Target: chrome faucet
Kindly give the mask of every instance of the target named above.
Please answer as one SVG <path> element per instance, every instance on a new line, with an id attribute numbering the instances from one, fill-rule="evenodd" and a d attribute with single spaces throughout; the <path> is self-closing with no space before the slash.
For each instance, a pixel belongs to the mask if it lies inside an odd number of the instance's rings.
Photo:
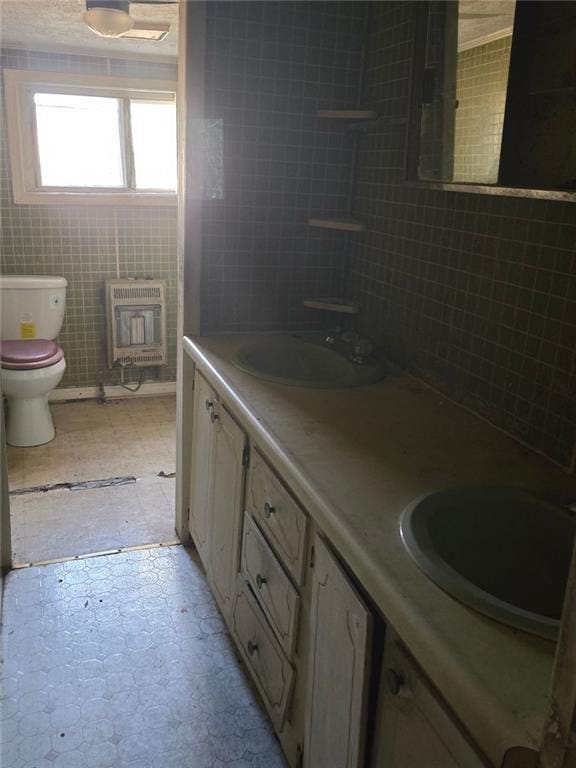
<path id="1" fill-rule="evenodd" d="M 339 343 L 342 339 L 343 334 L 341 326 L 336 327 L 328 330 L 324 339 L 325 343 L 330 346 L 334 346 Z"/>
<path id="2" fill-rule="evenodd" d="M 357 365 L 364 365 L 370 362 L 374 346 L 370 339 L 350 330 L 343 331 L 341 327 L 328 330 L 323 342 L 332 347 L 338 347 L 340 352 Z"/>
<path id="3" fill-rule="evenodd" d="M 350 356 L 350 360 L 355 363 L 361 365 L 369 364 L 374 347 L 374 346 L 370 339 L 363 337 L 358 337 L 356 341 L 352 346 L 352 351 Z"/>
<path id="4" fill-rule="evenodd" d="M 355 330 L 344 330 L 345 324 L 344 318 L 348 315 L 352 318 L 349 324 L 353 324 L 360 307 L 356 302 L 344 299 L 328 297 L 330 298 L 306 298 L 303 302 L 306 307 L 336 314 L 343 320 L 327 331 L 323 339 L 324 343 L 331 347 L 337 348 L 339 352 L 356 364 L 362 365 L 370 363 L 374 346 L 371 340 L 358 334 Z"/>

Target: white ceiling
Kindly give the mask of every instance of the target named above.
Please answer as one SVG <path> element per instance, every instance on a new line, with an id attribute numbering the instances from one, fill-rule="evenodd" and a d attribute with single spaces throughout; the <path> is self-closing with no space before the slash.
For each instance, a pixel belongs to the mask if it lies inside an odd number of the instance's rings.
<path id="1" fill-rule="evenodd" d="M 170 31 L 165 40 L 156 42 L 120 38 L 108 39 L 99 37 L 86 26 L 82 18 L 85 8 L 85 0 L 0 0 L 0 42 L 3 47 L 13 47 L 72 52 L 92 53 L 110 55 L 115 53 L 124 56 L 132 54 L 139 57 L 176 57 L 178 34 L 178 4 L 130 3 L 130 13 L 136 20 L 169 22 L 171 26 Z"/>
<path id="2" fill-rule="evenodd" d="M 0 43 L 5 47 L 9 46 L 50 50 L 90 52 L 109 55 L 113 54 L 162 57 L 176 57 L 178 34 L 178 4 L 130 3 L 130 14 L 139 20 L 169 22 L 172 28 L 164 41 L 156 42 L 118 38 L 113 40 L 98 37 L 84 23 L 82 18 L 85 8 L 85 0 L 0 0 Z M 460 0 L 459 13 L 459 44 L 461 48 L 471 47 L 486 39 L 491 39 L 512 28 L 515 0 Z"/>
<path id="3" fill-rule="evenodd" d="M 459 7 L 459 18 L 458 31 L 459 49 L 468 48 L 510 33 L 513 24 L 515 5 L 515 0 L 460 0 Z"/>

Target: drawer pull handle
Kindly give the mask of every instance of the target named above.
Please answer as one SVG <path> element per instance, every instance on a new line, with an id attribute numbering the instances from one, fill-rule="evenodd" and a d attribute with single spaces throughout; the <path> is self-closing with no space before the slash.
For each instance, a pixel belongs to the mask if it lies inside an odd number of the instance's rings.
<path id="1" fill-rule="evenodd" d="M 207 411 L 209 411 L 213 409 L 214 407 L 214 403 L 210 399 L 206 399 L 205 402 L 205 406 Z"/>
<path id="2" fill-rule="evenodd" d="M 267 578 L 262 576 L 261 574 L 257 574 L 256 578 L 256 582 L 258 587 L 258 589 L 262 589 L 263 585 L 267 584 Z"/>
<path id="3" fill-rule="evenodd" d="M 258 644 L 252 641 L 248 641 L 247 646 L 247 650 L 249 657 L 250 655 L 251 658 L 258 649 Z"/>
<path id="4" fill-rule="evenodd" d="M 405 685 L 405 680 L 402 674 L 390 668 L 386 670 L 386 681 L 388 689 L 391 694 L 395 696 L 399 694 L 401 689 Z"/>
<path id="5" fill-rule="evenodd" d="M 210 417 L 211 422 L 214 423 L 219 420 L 220 417 L 213 411 L 212 410 Z"/>
<path id="6" fill-rule="evenodd" d="M 272 514 L 275 513 L 275 509 L 273 505 L 272 505 L 267 502 L 265 502 L 264 507 L 264 515 L 268 520 Z"/>

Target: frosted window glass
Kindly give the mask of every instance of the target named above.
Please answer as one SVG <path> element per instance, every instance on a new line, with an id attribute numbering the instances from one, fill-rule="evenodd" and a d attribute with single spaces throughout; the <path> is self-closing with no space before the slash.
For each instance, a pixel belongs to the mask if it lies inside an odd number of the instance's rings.
<path id="1" fill-rule="evenodd" d="M 135 174 L 135 184 L 137 189 L 176 191 L 177 185 L 177 145 L 176 106 L 174 102 L 150 102 L 133 100 L 130 102 L 132 138 Z"/>
<path id="2" fill-rule="evenodd" d="M 46 93 L 36 93 L 34 97 L 41 182 L 42 186 L 63 187 L 124 187 L 119 114 L 120 100 L 113 98 Z"/>
<path id="3" fill-rule="evenodd" d="M 161 189 L 175 192 L 178 181 L 176 139 L 176 104 L 169 102 L 137 101 L 133 99 L 130 103 L 130 118 L 132 125 L 132 146 L 134 153 L 134 169 L 136 176 L 136 189 Z"/>

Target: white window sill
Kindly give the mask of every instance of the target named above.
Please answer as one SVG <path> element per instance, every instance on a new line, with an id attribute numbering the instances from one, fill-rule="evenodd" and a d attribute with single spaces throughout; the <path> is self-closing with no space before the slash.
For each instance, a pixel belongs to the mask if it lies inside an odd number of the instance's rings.
<path id="1" fill-rule="evenodd" d="M 13 201 L 17 204 L 48 205 L 76 205 L 119 206 L 177 206 L 177 193 L 159 193 L 105 192 L 91 192 L 30 190 L 21 192 L 15 192 Z"/>

